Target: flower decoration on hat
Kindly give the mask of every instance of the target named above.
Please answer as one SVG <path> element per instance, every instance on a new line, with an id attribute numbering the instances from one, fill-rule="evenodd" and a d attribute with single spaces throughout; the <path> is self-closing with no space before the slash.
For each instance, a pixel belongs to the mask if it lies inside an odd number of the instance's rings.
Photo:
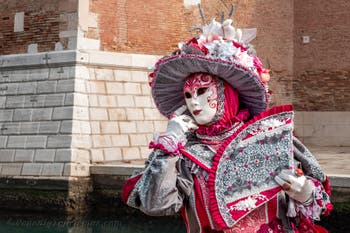
<path id="1" fill-rule="evenodd" d="M 221 23 L 214 19 L 208 24 L 195 28 L 201 30 L 201 34 L 184 42 L 178 43 L 178 49 L 170 55 L 160 59 L 155 66 L 154 70 L 150 75 L 150 84 L 152 88 L 152 94 L 156 104 L 161 113 L 168 117 L 179 105 L 184 103 L 183 97 L 177 97 L 174 93 L 179 93 L 186 79 L 190 74 L 198 72 L 204 72 L 213 74 L 226 81 L 239 92 L 240 98 L 243 106 L 248 108 L 252 115 L 256 115 L 267 109 L 268 93 L 268 88 L 267 84 L 270 80 L 269 70 L 264 68 L 261 62 L 257 56 L 253 47 L 249 42 L 253 40 L 256 36 L 256 29 L 238 29 L 233 26 L 233 20 L 229 19 L 223 20 L 223 13 Z M 200 11 L 203 21 L 205 20 L 200 6 Z M 233 7 L 232 7 L 229 16 L 230 18 L 233 12 Z"/>

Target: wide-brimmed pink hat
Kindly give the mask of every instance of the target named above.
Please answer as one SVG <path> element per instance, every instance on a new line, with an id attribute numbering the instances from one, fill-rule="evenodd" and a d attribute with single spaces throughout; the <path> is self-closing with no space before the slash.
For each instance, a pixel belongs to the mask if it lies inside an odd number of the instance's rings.
<path id="1" fill-rule="evenodd" d="M 266 110 L 268 105 L 268 100 L 267 83 L 269 80 L 268 70 L 264 69 L 253 48 L 248 42 L 255 38 L 256 30 L 252 29 L 245 30 L 235 29 L 232 25 L 232 20 L 224 20 L 222 24 L 213 20 L 210 24 L 206 25 L 202 28 L 202 34 L 184 43 L 179 43 L 179 49 L 171 54 L 160 59 L 156 64 L 153 71 L 150 75 L 150 82 L 152 89 L 152 95 L 157 107 L 162 114 L 169 118 L 171 117 L 175 110 L 185 104 L 183 93 L 183 87 L 187 77 L 193 73 L 202 72 L 212 74 L 222 79 L 231 85 L 239 93 L 240 103 L 242 108 L 247 108 L 252 116 L 256 115 Z"/>

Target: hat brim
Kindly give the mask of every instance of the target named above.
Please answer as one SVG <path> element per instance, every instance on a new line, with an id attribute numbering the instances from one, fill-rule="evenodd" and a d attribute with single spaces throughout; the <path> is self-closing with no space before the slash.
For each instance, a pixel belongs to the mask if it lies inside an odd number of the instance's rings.
<path id="1" fill-rule="evenodd" d="M 259 114 L 267 109 L 267 97 L 264 86 L 257 75 L 253 72 L 235 63 L 218 59 L 212 59 L 201 55 L 193 54 L 183 54 L 164 58 L 159 61 L 156 65 L 153 77 L 152 86 L 152 93 L 156 106 L 163 115 L 169 118 L 178 108 L 185 104 L 183 92 L 183 87 L 187 77 L 193 73 L 202 72 L 209 73 L 219 77 L 225 81 L 238 91 L 240 100 L 242 107 L 247 108 L 252 116 Z"/>

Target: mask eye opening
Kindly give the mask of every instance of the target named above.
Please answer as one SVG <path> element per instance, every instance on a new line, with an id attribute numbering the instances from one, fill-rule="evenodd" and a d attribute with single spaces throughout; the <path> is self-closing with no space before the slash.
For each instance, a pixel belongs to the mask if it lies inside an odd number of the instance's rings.
<path id="1" fill-rule="evenodd" d="M 193 96 L 188 92 L 185 92 L 184 96 L 185 94 L 185 98 L 189 99 L 190 98 Z"/>
<path id="2" fill-rule="evenodd" d="M 197 90 L 197 94 L 198 96 L 204 94 L 207 90 L 209 88 L 200 88 Z"/>

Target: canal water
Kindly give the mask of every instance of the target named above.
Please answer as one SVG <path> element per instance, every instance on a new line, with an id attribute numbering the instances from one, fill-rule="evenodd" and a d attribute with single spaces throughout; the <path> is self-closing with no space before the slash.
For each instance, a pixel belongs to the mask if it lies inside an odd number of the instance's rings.
<path id="1" fill-rule="evenodd" d="M 90 217 L 86 216 L 74 217 L 54 216 L 47 214 L 17 214 L 0 211 L 0 233 L 185 233 L 186 231 L 183 223 L 181 217 L 151 217 L 140 214 L 131 214 L 115 215 L 117 214 L 103 215 L 97 214 L 97 216 Z M 343 203 L 335 206 L 336 207 L 330 216 L 323 218 L 320 224 L 325 227 L 331 233 L 350 233 L 350 207 L 348 203 Z"/>
<path id="2" fill-rule="evenodd" d="M 185 227 L 180 217 L 160 217 L 154 218 L 146 216 L 122 216 L 86 218 L 72 218 L 68 219 L 57 216 L 28 216 L 26 215 L 22 216 L 17 215 L 5 216 L 3 215 L 0 219 L 0 233 L 159 233 L 186 233 Z"/>

